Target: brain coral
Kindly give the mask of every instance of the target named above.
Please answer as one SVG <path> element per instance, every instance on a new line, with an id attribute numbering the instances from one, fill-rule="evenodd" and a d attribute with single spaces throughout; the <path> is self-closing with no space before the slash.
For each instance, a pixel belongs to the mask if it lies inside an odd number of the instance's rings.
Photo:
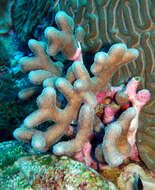
<path id="1" fill-rule="evenodd" d="M 148 168 L 154 171 L 155 173 L 155 119 L 154 114 L 147 109 L 147 108 L 148 107 L 144 108 L 143 114 L 140 117 L 140 129 L 138 130 L 137 137 L 137 144 L 141 159 L 144 161 Z M 154 111 L 155 113 L 155 110 L 153 110 Z"/>

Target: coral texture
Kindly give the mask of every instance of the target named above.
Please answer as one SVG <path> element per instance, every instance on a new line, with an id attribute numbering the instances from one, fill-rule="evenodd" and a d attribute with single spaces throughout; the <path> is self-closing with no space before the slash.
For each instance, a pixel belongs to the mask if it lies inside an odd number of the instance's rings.
<path id="1" fill-rule="evenodd" d="M 141 90 L 137 92 L 136 93 L 139 83 L 140 85 L 140 77 L 135 77 L 130 80 L 130 81 L 127 85 L 125 92 L 128 94 L 130 102 L 131 102 L 133 106 L 136 110 L 136 114 L 133 120 L 132 121 L 131 125 L 129 129 L 128 138 L 129 143 L 132 145 L 134 145 L 136 140 L 135 138 L 136 136 L 136 132 L 138 127 L 139 115 L 140 112 L 143 106 L 150 100 L 150 96 L 151 96 L 149 91 L 145 89 Z"/>
<path id="2" fill-rule="evenodd" d="M 96 94 L 107 87 L 109 80 L 119 67 L 137 58 L 139 52 L 135 49 L 129 49 L 123 44 L 116 44 L 111 47 L 108 53 L 103 52 L 99 52 L 95 54 L 94 62 L 91 67 L 91 71 L 94 76 L 91 77 L 82 60 L 82 55 L 80 51 L 80 45 L 76 40 L 76 35 L 73 35 L 73 19 L 63 12 L 58 12 L 56 16 L 56 22 L 60 30 L 55 29 L 54 27 L 50 27 L 45 30 L 45 35 L 48 41 L 48 48 L 46 52 L 41 50 L 41 55 L 47 53 L 51 56 L 60 52 L 64 54 L 67 59 L 76 60 L 68 69 L 65 77 L 53 76 L 50 72 L 46 72 L 37 67 L 39 56 L 28 58 L 26 58 L 28 67 L 27 71 L 32 70 L 29 75 L 29 79 L 34 83 L 43 83 L 44 88 L 41 95 L 37 98 L 38 110 L 29 115 L 24 121 L 22 126 L 14 131 L 14 136 L 18 139 L 26 141 L 31 141 L 32 145 L 36 150 L 45 151 L 51 147 L 54 143 L 53 152 L 57 155 L 65 154 L 70 155 L 81 150 L 89 135 L 93 131 L 94 115 L 94 108 L 96 105 Z M 75 138 L 69 141 L 57 142 L 66 132 L 72 122 L 78 120 L 78 131 Z M 57 94 L 57 89 L 66 98 L 67 104 L 63 109 L 57 106 L 56 100 Z M 34 129 L 40 124 L 48 120 L 54 121 L 54 125 L 50 126 L 45 132 Z M 30 48 L 32 44 L 33 52 L 37 52 L 39 47 L 40 51 L 40 42 L 30 40 Z M 67 34 L 69 41 L 62 40 Z M 68 50 L 64 48 L 66 46 L 69 50 L 72 46 L 72 51 L 68 52 Z M 45 55 L 42 59 L 46 59 Z M 35 67 L 36 71 L 32 71 Z"/>
<path id="3" fill-rule="evenodd" d="M 35 155 L 24 150 L 23 146 L 20 143 L 13 141 L 6 142 L 0 143 L 0 156 L 1 160 L 0 167 L 1 172 L 0 173 L 0 189 L 3 190 L 9 189 L 14 190 L 37 190 L 35 189 L 43 190 L 48 189 L 53 190 L 57 190 L 61 189 L 64 190 L 68 189 L 89 190 L 94 189 L 112 190 L 116 190 L 115 185 L 108 180 L 106 180 L 102 177 L 94 170 L 88 167 L 83 164 L 65 156 L 61 157 L 57 157 L 49 154 L 45 155 Z"/>
<path id="4" fill-rule="evenodd" d="M 54 14 L 53 8 L 54 4 L 54 1 L 52 0 L 41 0 L 37 1 L 27 0 L 28 1 L 20 0 L 16 0 L 16 2 L 13 8 L 12 16 L 13 22 L 13 28 L 15 32 L 18 39 L 22 42 L 27 43 L 28 39 L 32 38 L 36 38 L 40 40 L 43 31 L 48 25 L 52 25 L 53 24 Z"/>
<path id="5" fill-rule="evenodd" d="M 1 159 L 0 165 L 0 169 L 3 170 L 3 169 L 8 167 L 14 164 L 14 162 L 18 160 L 21 157 L 27 156 L 31 156 L 32 154 L 33 153 L 26 152 L 24 149 L 23 144 L 20 143 L 16 141 L 4 141 L 6 142 L 1 142 L 0 145 L 0 161 Z"/>
<path id="6" fill-rule="evenodd" d="M 147 1 L 143 0 L 108 0 L 110 1 L 100 0 L 97 1 L 93 0 L 83 0 L 85 1 L 77 0 L 72 1 L 64 0 L 60 0 L 55 2 L 55 4 L 48 0 L 40 1 L 37 3 L 31 0 L 26 1 L 18 0 L 15 5 L 13 17 L 14 19 L 14 25 L 17 36 L 22 39 L 26 36 L 30 38 L 34 36 L 34 29 L 38 23 L 41 31 L 49 25 L 53 24 L 52 16 L 54 11 L 64 11 L 73 18 L 75 25 L 75 29 L 77 34 L 77 37 L 81 44 L 83 51 L 92 52 L 97 52 L 103 46 L 116 43 L 125 43 L 130 48 L 137 48 L 140 52 L 139 58 L 130 64 L 123 67 L 117 71 L 113 78 L 113 85 L 120 84 L 127 80 L 130 77 L 134 75 L 140 76 L 145 79 L 142 84 L 144 89 L 144 87 L 150 90 L 153 90 L 152 86 L 154 82 L 154 62 L 155 54 L 153 50 L 155 47 L 155 35 L 154 28 L 155 30 L 154 1 L 152 0 Z M 49 20 L 45 22 L 43 18 L 46 14 L 49 15 Z M 31 5 L 31 9 L 25 9 L 22 7 L 26 7 Z M 20 31 L 24 29 L 24 34 Z M 41 35 L 37 35 L 37 39 Z M 46 22 L 45 26 L 42 25 Z M 138 11 L 131 11 L 136 10 Z"/>
<path id="7" fill-rule="evenodd" d="M 147 112 L 147 108 L 144 107 L 144 110 L 143 115 L 140 115 L 140 129 L 139 127 L 136 137 L 137 135 L 136 142 L 137 146 L 139 154 L 140 154 L 140 158 L 142 159 L 149 169 L 154 171 L 155 173 L 155 141 L 154 143 L 155 135 L 155 126 L 154 115 Z M 148 117 L 149 119 L 149 124 L 148 121 Z"/>
<path id="8" fill-rule="evenodd" d="M 46 53 L 45 51 L 46 47 L 46 44 L 42 42 L 34 40 L 29 40 L 29 47 L 33 53 L 34 53 L 35 57 L 24 57 L 21 59 L 20 60 L 21 66 L 21 70 L 25 72 L 27 72 L 32 71 L 29 73 L 29 77 L 32 83 L 37 84 L 37 85 L 42 83 L 43 80 L 49 77 L 56 76 L 61 76 L 63 68 L 63 66 L 61 62 L 53 62 L 50 58 Z M 21 90 L 18 95 L 20 99 L 27 99 L 33 95 L 35 94 L 38 89 L 38 87 L 36 86 L 32 86 L 34 87 L 31 87 L 24 89 Z"/>
<path id="9" fill-rule="evenodd" d="M 12 24 L 11 11 L 12 7 L 15 1 L 16 0 L 0 0 L 0 35 L 3 35 L 9 32 L 11 29 L 13 22 Z"/>

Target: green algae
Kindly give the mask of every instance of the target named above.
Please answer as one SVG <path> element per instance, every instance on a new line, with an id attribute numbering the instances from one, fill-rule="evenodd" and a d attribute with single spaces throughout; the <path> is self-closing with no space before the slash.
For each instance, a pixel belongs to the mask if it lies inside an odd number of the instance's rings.
<path id="1" fill-rule="evenodd" d="M 0 143 L 0 169 L 2 169 L 7 166 L 11 165 L 19 158 L 24 156 L 31 155 L 31 154 L 24 151 L 23 148 L 22 144 L 19 143 L 15 141 L 10 141 L 6 142 Z"/>

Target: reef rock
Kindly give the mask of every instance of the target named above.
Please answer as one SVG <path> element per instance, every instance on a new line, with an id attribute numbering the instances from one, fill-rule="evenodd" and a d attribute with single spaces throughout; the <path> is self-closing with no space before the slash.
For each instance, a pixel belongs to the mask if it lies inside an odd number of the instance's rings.
<path id="1" fill-rule="evenodd" d="M 43 190 L 43 189 L 60 190 L 58 189 L 67 190 L 72 190 L 76 189 L 83 190 L 83 189 L 88 190 L 93 190 L 97 189 L 106 190 L 115 190 L 116 188 L 112 183 L 103 179 L 95 170 L 91 169 L 79 162 L 73 160 L 65 156 L 59 157 L 54 156 L 49 154 L 45 155 L 31 155 L 34 153 L 26 153 L 22 147 L 18 142 L 11 142 L 0 143 L 0 149 L 6 160 L 6 156 L 8 155 L 7 159 L 10 164 L 2 163 L 0 169 L 1 170 L 0 177 L 0 189 L 8 189 L 15 190 L 19 189 L 34 190 L 38 189 Z M 0 159 L 4 160 L 1 155 Z"/>

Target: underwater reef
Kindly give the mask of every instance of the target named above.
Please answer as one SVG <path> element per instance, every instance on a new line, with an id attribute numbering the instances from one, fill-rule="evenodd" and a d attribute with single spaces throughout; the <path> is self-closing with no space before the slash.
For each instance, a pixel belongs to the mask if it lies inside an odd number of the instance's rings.
<path id="1" fill-rule="evenodd" d="M 96 167 L 95 162 L 91 157 L 91 142 L 95 133 L 102 133 L 103 125 L 105 129 L 105 134 L 103 138 L 103 143 L 97 146 L 95 152 L 96 159 L 102 163 L 106 162 L 110 165 L 115 166 L 119 166 L 129 157 L 134 157 L 137 151 L 136 144 L 136 133 L 138 126 L 139 114 L 141 109 L 150 99 L 150 92 L 145 89 L 137 91 L 138 86 L 141 81 L 141 77 L 134 77 L 128 81 L 127 85 L 123 85 L 116 87 L 109 86 L 108 81 L 121 65 L 129 62 L 137 58 L 139 52 L 135 49 L 129 49 L 123 44 L 116 44 L 111 47 L 108 53 L 103 52 L 99 52 L 95 54 L 94 62 L 90 69 L 94 76 L 90 76 L 88 71 L 83 62 L 81 45 L 77 40 L 77 33 L 74 34 L 74 20 L 64 12 L 61 11 L 56 14 L 55 21 L 59 29 L 52 27 L 46 28 L 45 35 L 47 42 L 39 41 L 31 39 L 29 42 L 29 47 L 35 56 L 27 57 L 23 57 L 20 61 L 20 66 L 22 70 L 29 73 L 28 77 L 32 84 L 43 85 L 43 90 L 41 94 L 37 99 L 38 110 L 32 113 L 26 118 L 21 126 L 14 131 L 15 138 L 27 142 L 31 141 L 31 145 L 36 151 L 45 152 L 54 144 L 52 150 L 55 155 L 67 155 L 72 156 L 81 161 L 81 153 L 85 157 L 86 165 Z M 64 74 L 62 62 L 54 62 L 50 57 L 59 53 L 63 53 L 66 59 L 73 61 L 73 63 Z M 113 103 L 109 102 L 104 108 L 102 121 L 95 113 L 95 108 L 100 101 L 99 100 L 105 101 L 109 97 Z M 54 121 L 53 125 L 49 126 L 46 131 L 38 130 L 36 127 L 48 120 Z M 33 94 L 31 89 L 25 89 L 19 92 L 20 99 L 26 99 Z M 58 91 L 66 100 L 66 104 L 62 107 L 61 102 L 61 98 L 57 97 Z M 68 136 L 72 140 L 61 141 L 64 135 Z M 73 135 L 75 128 L 71 125 L 76 121 L 77 133 Z M 103 160 L 99 159 L 103 156 Z"/>
<path id="2" fill-rule="evenodd" d="M 75 171 L 79 174 L 73 185 L 74 189 L 128 189 L 132 190 L 139 189 L 155 190 L 154 174 L 155 170 L 155 153 L 154 149 L 155 129 L 155 72 L 154 68 L 155 48 L 155 32 L 154 1 L 127 0 L 123 1 L 119 0 L 111 1 L 80 0 L 32 1 L 17 0 L 2 2 L 6 9 L 0 15 L 5 23 L 1 22 L 0 29 L 0 78 L 1 91 L 0 96 L 0 129 L 2 136 L 0 142 L 10 139 L 14 136 L 18 141 L 10 142 L 9 156 L 12 166 L 8 166 L 2 158 L 0 187 L 4 189 L 16 184 L 13 188 L 18 189 L 25 187 L 25 189 L 44 189 L 73 188 L 66 185 L 73 173 L 65 167 L 60 174 L 49 159 L 58 164 L 64 160 L 72 167 L 75 161 Z M 80 181 L 81 169 L 77 167 L 78 163 L 90 175 L 86 177 L 95 175 L 89 172 L 90 167 L 96 170 L 95 177 L 99 176 L 99 183 L 90 181 L 86 184 Z M 33 171 L 33 164 L 38 166 L 40 176 L 34 175 L 33 180 L 30 176 Z M 40 168 L 40 160 L 48 160 L 47 166 Z M 20 147 L 18 156 L 13 158 L 16 145 Z M 57 174 L 56 178 L 48 174 L 51 167 Z M 7 148 L 3 151 L 8 155 L 8 146 L 5 142 L 0 145 Z M 30 175 L 27 175 L 24 167 L 29 168 Z M 10 179 L 6 185 L 5 178 Z M 100 186 L 92 186 L 96 183 Z M 11 179 L 15 173 L 15 177 Z"/>
<path id="3" fill-rule="evenodd" d="M 34 149 L 43 152 L 47 150 L 63 136 L 67 131 L 72 122 L 77 121 L 78 130 L 75 138 L 70 141 L 65 141 L 57 143 L 53 148 L 54 155 L 73 155 L 73 153 L 79 152 L 91 133 L 93 133 L 93 129 L 98 128 L 101 122 L 94 122 L 101 119 L 97 119 L 94 113 L 94 109 L 96 105 L 96 94 L 107 88 L 109 80 L 115 71 L 122 65 L 129 62 L 138 56 L 138 51 L 135 49 L 129 49 L 123 44 L 117 44 L 112 46 L 108 53 L 102 52 L 95 53 L 94 63 L 91 67 L 91 71 L 94 76 L 90 77 L 89 73 L 84 65 L 82 58 L 82 54 L 80 44 L 76 42 L 76 36 L 74 36 L 74 20 L 65 13 L 66 12 L 61 11 L 56 14 L 55 21 L 60 30 L 53 27 L 46 28 L 45 35 L 48 41 L 48 49 L 45 50 L 46 46 L 43 42 L 32 40 L 29 41 L 29 46 L 36 56 L 32 57 L 24 57 L 20 60 L 21 64 L 21 68 L 25 71 L 30 71 L 29 76 L 30 81 L 34 84 L 43 84 L 44 89 L 41 94 L 37 99 L 37 102 L 39 109 L 27 117 L 21 127 L 15 130 L 14 135 L 17 139 L 28 141 L 32 139 L 31 143 Z M 129 108 L 122 118 L 121 120 L 126 121 L 129 128 L 137 128 L 136 126 L 138 121 L 134 122 L 135 126 L 131 127 L 130 122 L 134 117 L 147 102 L 150 98 L 150 93 L 146 90 L 140 91 L 136 95 L 136 89 L 138 85 L 138 79 L 135 78 L 127 87 L 126 94 L 128 95 L 133 107 Z M 67 59 L 75 61 L 68 69 L 65 76 L 62 78 L 62 63 L 58 62 L 51 62 L 49 56 L 55 55 L 61 51 Z M 48 120 L 54 121 L 53 126 L 50 126 L 44 133 L 35 129 L 38 125 Z M 57 105 L 56 90 L 57 90 L 66 98 L 67 103 L 63 109 Z M 120 157 L 121 161 L 114 163 L 110 161 L 108 163 L 112 165 L 119 165 L 123 162 Z M 119 127 L 114 121 L 115 129 L 113 139 L 116 134 Z M 22 98 L 27 91 L 23 91 L 18 95 Z M 132 140 L 134 141 L 132 147 L 135 143 L 135 135 L 133 135 Z M 123 132 L 119 131 L 118 138 Z M 136 133 L 133 129 L 131 133 Z M 107 154 L 111 157 L 110 153 L 104 153 Z M 127 131 L 125 137 L 123 138 L 127 138 Z M 140 104 L 140 108 L 138 108 L 138 104 Z M 138 120 L 138 117 L 134 120 Z M 120 128 L 124 128 L 121 125 Z"/>
<path id="4" fill-rule="evenodd" d="M 37 155 L 33 152 L 28 151 L 31 147 L 28 145 L 21 144 L 20 142 L 14 141 L 8 141 L 0 143 L 0 188 L 3 190 L 7 189 L 18 190 L 24 189 L 29 190 L 29 189 L 33 190 L 40 189 L 40 190 L 49 189 L 53 190 L 60 189 L 67 189 L 67 188 L 83 190 L 83 189 L 88 190 L 92 189 L 95 190 L 101 189 L 102 190 L 124 190 L 124 188 L 128 188 L 132 189 L 132 185 L 136 188 L 142 188 L 145 190 L 154 190 L 154 181 L 152 173 L 148 170 L 139 165 L 139 163 L 126 163 L 122 168 L 105 166 L 100 173 L 100 174 L 93 169 L 87 166 L 80 162 L 74 160 L 66 156 L 58 157 L 50 154 L 42 155 Z"/>

